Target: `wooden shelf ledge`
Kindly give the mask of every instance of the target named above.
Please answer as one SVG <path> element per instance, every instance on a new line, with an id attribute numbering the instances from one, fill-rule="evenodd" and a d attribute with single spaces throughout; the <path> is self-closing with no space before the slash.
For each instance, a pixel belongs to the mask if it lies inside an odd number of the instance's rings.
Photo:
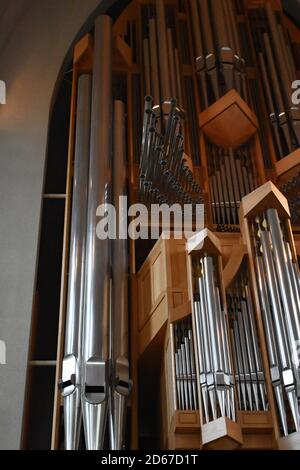
<path id="1" fill-rule="evenodd" d="M 270 411 L 260 411 L 256 412 L 246 411 L 238 411 L 239 421 L 241 426 L 243 438 L 243 443 L 242 448 L 245 449 L 267 450 L 276 448 L 274 436 L 274 427 L 272 421 L 272 416 Z"/>
<path id="2" fill-rule="evenodd" d="M 172 426 L 175 433 L 199 433 L 200 436 L 200 416 L 199 411 L 176 411 L 174 415 L 173 420 Z"/>
<path id="3" fill-rule="evenodd" d="M 239 424 L 225 417 L 226 418 L 220 418 L 216 420 L 202 426 L 202 443 L 204 448 L 215 450 L 233 450 L 239 448 L 243 443 L 241 428 Z"/>
<path id="4" fill-rule="evenodd" d="M 199 450 L 202 448 L 201 439 L 201 431 L 200 416 L 199 411 L 175 411 L 174 415 L 172 419 L 171 425 L 168 437 L 168 448 L 176 450 L 185 449 L 192 449 Z"/>

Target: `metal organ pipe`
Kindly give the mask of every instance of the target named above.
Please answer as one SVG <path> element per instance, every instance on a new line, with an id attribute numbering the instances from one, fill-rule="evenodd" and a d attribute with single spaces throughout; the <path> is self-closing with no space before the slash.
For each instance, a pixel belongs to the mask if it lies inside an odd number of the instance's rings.
<path id="1" fill-rule="evenodd" d="M 207 0 L 198 0 L 198 4 L 200 15 L 199 15 L 202 20 L 203 31 L 205 40 L 205 46 L 206 54 L 211 55 L 209 54 L 214 54 L 214 44 L 211 25 L 210 18 L 210 14 Z"/>
<path id="2" fill-rule="evenodd" d="M 150 64 L 149 45 L 149 41 L 146 37 L 143 41 L 143 50 L 144 58 L 145 74 L 144 72 L 145 78 L 145 86 L 146 94 L 148 97 L 151 93 L 151 87 L 150 68 L 151 70 Z"/>
<path id="3" fill-rule="evenodd" d="M 72 212 L 70 242 L 69 274 L 65 334 L 65 349 L 62 367 L 62 377 L 60 385 L 64 402 L 65 450 L 74 450 L 78 449 L 82 421 L 81 404 L 81 386 L 80 381 L 81 359 L 82 321 L 84 306 L 86 223 L 87 203 L 87 194 L 89 159 L 90 129 L 91 85 L 91 76 L 83 74 L 78 81 L 75 150 L 73 191 Z"/>
<path id="4" fill-rule="evenodd" d="M 112 272 L 112 304 L 111 327 L 111 336 L 112 340 L 111 347 L 112 384 L 111 395 L 110 423 L 111 427 L 111 449 L 116 450 L 120 450 L 124 447 L 127 404 L 127 399 L 131 386 L 129 379 L 128 344 L 128 271 L 127 240 L 118 236 L 112 243 L 112 257 L 113 261 Z M 115 101 L 114 106 L 114 126 L 113 193 L 114 207 L 116 208 L 117 218 L 117 234 L 127 233 L 127 209 L 123 207 L 122 202 L 119 198 L 127 195 L 126 180 L 126 167 L 125 118 L 124 104 L 120 101 Z"/>
<path id="5" fill-rule="evenodd" d="M 86 269 L 86 283 L 85 324 L 83 339 L 82 405 L 86 444 L 88 450 L 97 450 L 102 449 L 107 415 L 109 340 L 108 336 L 110 301 L 110 249 L 109 240 L 99 240 L 96 235 L 97 207 L 111 202 L 111 173 L 110 169 L 111 153 L 112 97 L 112 24 L 110 17 L 102 15 L 95 21 L 95 34 L 93 80 L 92 101 L 91 136 L 87 230 Z"/>
<path id="6" fill-rule="evenodd" d="M 235 50 L 235 51 L 238 55 L 239 59 L 241 56 L 240 43 L 239 36 L 237 28 L 237 23 L 234 15 L 232 1 L 224 0 L 222 0 L 224 11 L 227 17 L 227 28 L 229 40 L 230 47 Z"/>
<path id="7" fill-rule="evenodd" d="M 174 49 L 175 61 L 176 80 L 177 82 L 178 100 L 180 108 L 181 107 L 183 107 L 183 97 L 182 92 L 181 73 L 180 68 L 179 53 L 177 48 Z"/>
<path id="8" fill-rule="evenodd" d="M 157 25 L 158 33 L 159 57 L 159 61 L 161 73 L 161 84 L 162 102 L 166 101 L 172 98 L 171 93 L 170 81 L 168 49 L 166 21 L 165 16 L 165 7 L 164 2 L 160 0 L 156 0 Z"/>
<path id="9" fill-rule="evenodd" d="M 218 45 L 221 50 L 224 47 L 229 46 L 226 25 L 224 21 L 224 14 L 222 0 L 211 0 L 212 13 L 213 15 L 216 27 L 216 31 L 218 39 Z"/>
<path id="10" fill-rule="evenodd" d="M 270 84 L 269 84 L 267 71 L 263 53 L 259 53 L 259 60 L 262 77 L 266 98 L 269 114 L 270 121 L 272 125 L 275 140 L 280 156 L 280 158 L 283 157 L 283 152 L 280 137 L 279 130 L 279 126 L 275 110 L 276 109 L 271 92 Z"/>
<path id="11" fill-rule="evenodd" d="M 292 83 L 295 79 L 297 75 L 296 76 L 296 71 L 294 66 L 293 61 L 294 60 L 290 61 L 290 57 L 288 51 L 288 47 L 287 47 L 283 29 L 281 24 L 278 24 L 278 33 L 283 53 L 283 57 L 282 57 L 285 63 L 285 66 L 287 70 L 289 77 L 290 83 Z"/>
<path id="12" fill-rule="evenodd" d="M 210 14 L 208 5 L 207 0 L 198 0 L 198 4 L 200 15 L 201 20 L 202 18 L 202 25 L 204 38 L 205 50 L 205 65 L 207 74 L 210 78 L 215 100 L 219 98 L 219 86 L 217 73 L 216 66 L 216 57 L 212 29 L 210 18 Z"/>
<path id="13" fill-rule="evenodd" d="M 154 18 L 151 18 L 149 21 L 150 46 L 151 68 L 151 78 L 152 86 L 153 90 L 152 91 L 155 105 L 160 105 L 160 100 L 159 77 L 159 71 L 158 58 L 157 45 L 156 26 L 156 22 Z"/>
<path id="14" fill-rule="evenodd" d="M 195 47 L 196 58 L 201 57 L 203 58 L 203 48 L 201 34 L 199 26 L 200 22 L 199 14 L 198 9 L 197 0 L 190 0 L 191 8 L 191 16 L 193 31 Z"/>
<path id="15" fill-rule="evenodd" d="M 167 32 L 169 60 L 170 66 L 170 76 L 171 82 L 170 80 L 171 92 L 171 96 L 174 97 L 178 97 L 177 88 L 175 65 L 174 51 L 173 42 L 172 31 L 169 27 L 167 31 Z"/>

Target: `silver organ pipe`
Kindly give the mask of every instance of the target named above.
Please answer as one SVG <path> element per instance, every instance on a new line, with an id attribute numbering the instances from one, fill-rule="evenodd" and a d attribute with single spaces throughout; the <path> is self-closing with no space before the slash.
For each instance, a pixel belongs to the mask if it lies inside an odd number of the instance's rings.
<path id="1" fill-rule="evenodd" d="M 83 417 L 87 450 L 100 450 L 103 446 L 108 404 L 109 344 L 108 332 L 109 328 L 110 298 L 110 245 L 108 240 L 99 240 L 96 233 L 97 211 L 98 206 L 107 204 L 111 202 L 111 157 L 112 93 L 112 23 L 109 17 L 104 15 L 97 18 L 95 25 L 95 36 L 93 78 L 91 128 L 91 138 L 88 205 L 87 231 L 86 268 L 86 281 L 85 324 L 83 338 L 83 360 L 82 397 Z"/>
<path id="2" fill-rule="evenodd" d="M 81 393 L 82 329 L 82 322 L 84 310 L 85 278 L 85 255 L 87 200 L 89 159 L 90 135 L 91 82 L 91 76 L 82 74 L 78 81 L 76 131 L 73 192 L 71 230 L 70 239 L 69 272 L 68 291 L 65 333 L 65 349 L 62 367 L 62 378 L 60 384 L 64 401 L 65 445 L 66 450 L 74 450 L 78 449 L 82 421 L 81 404 Z"/>
<path id="3" fill-rule="evenodd" d="M 198 410 L 198 402 L 196 380 L 196 372 L 193 337 L 192 330 L 192 323 L 190 318 L 187 319 L 172 325 L 174 346 L 173 349 L 174 353 L 176 393 L 176 409 L 180 411 L 187 410 Z"/>
<path id="4" fill-rule="evenodd" d="M 131 385 L 129 378 L 128 343 L 128 271 L 127 240 L 117 237 L 112 243 L 112 257 L 113 261 L 112 272 L 112 303 L 111 324 L 110 328 L 111 332 L 111 363 L 113 380 L 111 390 L 110 422 L 111 428 L 111 449 L 120 450 L 124 447 L 127 406 L 127 399 L 130 391 Z M 115 101 L 114 106 L 114 129 L 113 188 L 113 199 L 117 217 L 117 233 L 127 233 L 127 210 L 120 198 L 126 196 L 127 192 L 126 183 L 126 165 L 125 126 L 125 115 L 124 104 L 120 101 Z"/>

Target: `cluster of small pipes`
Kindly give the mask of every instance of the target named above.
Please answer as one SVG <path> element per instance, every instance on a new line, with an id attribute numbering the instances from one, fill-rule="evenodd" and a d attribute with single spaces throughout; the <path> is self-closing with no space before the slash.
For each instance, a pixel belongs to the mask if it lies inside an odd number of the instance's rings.
<path id="1" fill-rule="evenodd" d="M 141 151 L 139 185 L 140 200 L 146 204 L 167 204 L 172 205 L 173 203 L 190 204 L 194 206 L 203 202 L 201 189 L 198 183 L 194 180 L 193 173 L 187 164 L 187 161 L 184 154 L 184 141 L 182 124 L 183 114 L 181 110 L 177 107 L 177 100 L 173 99 L 163 104 L 162 109 L 158 105 L 153 107 L 153 101 L 151 97 L 145 97 L 145 104 L 142 145 Z"/>
<path id="2" fill-rule="evenodd" d="M 245 70 L 245 61 L 242 56 L 241 46 L 234 6 L 232 0 L 190 0 L 192 27 L 196 57 L 196 68 L 199 75 L 200 89 L 203 100 L 204 106 L 207 107 L 228 91 L 235 88 L 246 102 L 248 98 L 248 94 Z"/>
<path id="3" fill-rule="evenodd" d="M 261 353 L 259 345 L 253 306 L 250 288 L 248 281 L 248 275 L 246 263 L 245 262 L 238 275 L 227 291 L 228 310 L 230 318 L 230 327 L 231 343 L 233 351 L 233 358 L 238 401 L 239 409 L 246 411 L 266 411 L 268 407 L 265 381 Z"/>
<path id="4" fill-rule="evenodd" d="M 176 387 L 177 397 L 177 408 L 180 410 L 198 410 L 197 385 L 194 348 L 192 325 L 191 319 L 188 319 L 174 324 L 175 362 Z"/>
<path id="5" fill-rule="evenodd" d="M 220 417 L 227 417 L 235 422 L 236 418 L 234 391 L 234 373 L 231 360 L 228 329 L 227 314 L 222 301 L 219 284 L 217 268 L 217 259 L 211 256 L 204 255 L 194 260 L 195 288 L 194 313 L 196 352 L 197 352 L 199 368 L 199 377 L 204 418 L 207 423 Z"/>
<path id="6" fill-rule="evenodd" d="M 239 225 L 239 209 L 242 198 L 253 191 L 257 187 L 256 176 L 254 173 L 252 162 L 251 145 L 248 144 L 235 151 L 231 149 L 225 150 L 207 142 L 207 148 L 210 158 L 208 163 L 209 167 L 209 175 L 214 223 L 218 225 L 218 231 L 222 226 Z"/>

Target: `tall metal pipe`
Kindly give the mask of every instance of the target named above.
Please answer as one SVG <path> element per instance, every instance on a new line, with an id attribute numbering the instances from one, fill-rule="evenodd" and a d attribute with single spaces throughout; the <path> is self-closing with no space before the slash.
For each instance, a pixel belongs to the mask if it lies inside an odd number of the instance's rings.
<path id="1" fill-rule="evenodd" d="M 156 0 L 157 25 L 158 33 L 159 56 L 159 60 L 161 73 L 160 75 L 161 79 L 161 88 L 162 100 L 163 102 L 168 100 L 173 97 L 171 97 L 170 77 L 169 69 L 167 33 L 165 14 L 165 6 L 164 2 L 160 0 Z"/>
<path id="2" fill-rule="evenodd" d="M 82 420 L 80 375 L 81 359 L 82 323 L 84 304 L 85 260 L 86 226 L 88 173 L 89 163 L 90 128 L 91 96 L 91 76 L 83 75 L 78 79 L 77 110 L 74 169 L 72 212 L 70 242 L 69 273 L 65 334 L 65 349 L 62 367 L 62 379 L 60 383 L 64 404 L 65 450 L 74 450 L 78 449 Z"/>
<path id="3" fill-rule="evenodd" d="M 198 58 L 199 57 L 203 58 L 203 48 L 201 35 L 200 26 L 200 19 L 198 9 L 197 0 L 190 0 L 191 10 L 191 17 L 193 33 L 195 48 L 196 57 Z"/>
<path id="4" fill-rule="evenodd" d="M 170 80 L 171 96 L 177 99 L 178 99 L 177 86 L 176 77 L 175 62 L 174 51 L 173 42 L 172 29 L 168 27 L 167 33 L 168 47 L 168 51 L 170 70 Z"/>
<path id="5" fill-rule="evenodd" d="M 209 8 L 207 0 L 198 0 L 199 14 L 200 17 L 202 21 L 202 25 L 204 37 L 204 40 L 206 55 L 210 54 L 214 54 L 214 43 L 211 24 Z"/>
<path id="6" fill-rule="evenodd" d="M 128 268 L 127 241 L 125 236 L 127 229 L 127 211 L 122 199 L 127 194 L 126 181 L 126 168 L 125 119 L 125 113 L 124 104 L 120 101 L 115 101 L 114 106 L 114 125 L 113 180 L 113 196 L 114 206 L 116 210 L 116 227 L 117 237 L 112 243 L 112 257 L 113 261 L 112 272 L 112 304 L 111 327 L 111 356 L 112 372 L 110 422 L 111 450 L 120 450 L 123 448 L 125 439 L 125 432 L 127 399 L 131 388 L 131 383 L 129 379 L 128 344 Z"/>
<path id="7" fill-rule="evenodd" d="M 160 105 L 160 99 L 159 78 L 159 72 L 158 57 L 157 44 L 156 25 L 156 21 L 153 17 L 149 21 L 150 48 L 151 72 L 152 93 L 154 100 L 154 105 Z"/>
<path id="8" fill-rule="evenodd" d="M 214 93 L 215 99 L 219 99 L 219 85 L 217 72 L 216 67 L 216 54 L 215 52 L 213 35 L 209 8 L 207 0 L 198 0 L 199 14 L 202 21 L 202 27 L 204 40 L 205 54 L 205 60 L 206 70 L 211 82 L 212 88 Z"/>
<path id="9" fill-rule="evenodd" d="M 224 13 L 224 21 L 227 33 L 228 39 L 228 45 L 236 54 L 237 50 L 237 46 L 236 48 L 234 33 L 233 28 L 233 24 L 231 24 L 231 18 L 229 9 L 230 9 L 229 5 L 230 1 L 226 0 L 222 0 L 222 5 Z"/>
<path id="10" fill-rule="evenodd" d="M 259 53 L 258 57 L 259 59 L 260 66 L 264 88 L 268 109 L 270 119 L 273 129 L 274 135 L 278 150 L 279 150 L 280 158 L 283 156 L 283 152 L 280 137 L 278 126 L 278 123 L 275 111 L 276 108 L 273 99 L 271 92 L 271 89 L 269 81 L 265 62 L 264 58 L 263 53 Z"/>
<path id="11" fill-rule="evenodd" d="M 175 59 L 175 66 L 176 76 L 178 97 L 178 102 L 180 107 L 183 107 L 183 96 L 182 92 L 181 73 L 180 68 L 179 53 L 177 48 L 176 47 L 174 51 Z"/>
<path id="12" fill-rule="evenodd" d="M 284 35 L 284 31 L 281 24 L 278 24 L 278 33 L 283 53 L 283 57 L 282 58 L 284 62 L 289 76 L 290 82 L 291 84 L 296 78 L 296 72 L 293 61 L 294 60 L 290 61 L 290 56 L 288 52 L 288 48 L 286 42 L 285 36 Z"/>
<path id="13" fill-rule="evenodd" d="M 148 97 L 151 93 L 151 89 L 150 69 L 150 63 L 149 44 L 149 40 L 150 39 L 146 38 L 143 41 L 143 48 L 144 66 L 145 86 L 146 94 Z"/>
<path id="14" fill-rule="evenodd" d="M 287 115 L 285 111 L 284 99 L 281 92 L 280 85 L 277 74 L 273 55 L 272 51 L 269 37 L 266 32 L 263 37 L 266 50 L 268 65 L 270 72 L 272 80 L 272 84 L 274 92 L 276 98 L 278 114 L 279 123 L 283 131 L 284 137 L 286 141 L 289 151 L 292 151 L 292 144 L 287 119 Z"/>
<path id="15" fill-rule="evenodd" d="M 112 22 L 110 17 L 103 15 L 98 17 L 95 23 L 94 57 L 93 78 L 90 158 L 87 226 L 86 281 L 85 323 L 83 341 L 82 407 L 87 450 L 98 450 L 102 448 L 104 438 L 107 414 L 109 341 L 110 281 L 110 244 L 108 239 L 100 240 L 96 235 L 97 215 L 97 210 L 100 205 L 104 207 L 111 202 L 111 177 L 110 173 L 111 159 L 112 96 Z"/>
<path id="16" fill-rule="evenodd" d="M 219 49 L 230 46 L 229 45 L 228 40 L 227 30 L 226 29 L 226 24 L 224 20 L 224 14 L 222 0 L 211 0 L 212 16 L 215 26 L 216 35 L 217 37 L 217 41 Z"/>

